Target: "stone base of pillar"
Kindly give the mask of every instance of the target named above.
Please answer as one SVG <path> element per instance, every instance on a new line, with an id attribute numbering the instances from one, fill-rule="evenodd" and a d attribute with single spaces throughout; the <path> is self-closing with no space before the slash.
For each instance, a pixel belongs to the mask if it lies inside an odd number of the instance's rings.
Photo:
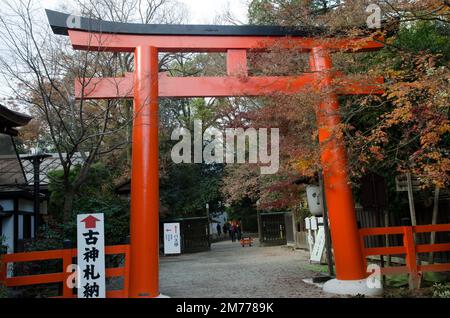
<path id="1" fill-rule="evenodd" d="M 381 296 L 383 293 L 383 288 L 370 288 L 367 283 L 367 279 L 357 280 L 343 280 L 333 279 L 326 282 L 323 287 L 324 292 L 342 295 L 350 295 L 354 296 L 358 295 L 371 296 Z"/>

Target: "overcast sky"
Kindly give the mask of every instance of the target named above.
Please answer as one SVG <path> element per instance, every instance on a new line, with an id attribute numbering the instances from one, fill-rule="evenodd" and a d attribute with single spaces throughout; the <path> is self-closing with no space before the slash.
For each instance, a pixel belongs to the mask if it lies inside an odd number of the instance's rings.
<path id="1" fill-rule="evenodd" d="M 229 8 L 232 13 L 239 21 L 246 22 L 247 12 L 247 6 L 248 0 L 177 0 L 178 2 L 182 2 L 188 7 L 190 16 L 190 24 L 211 24 L 216 16 L 219 15 Z M 64 3 L 64 0 L 42 0 L 42 6 L 49 9 L 58 9 L 58 3 Z"/>

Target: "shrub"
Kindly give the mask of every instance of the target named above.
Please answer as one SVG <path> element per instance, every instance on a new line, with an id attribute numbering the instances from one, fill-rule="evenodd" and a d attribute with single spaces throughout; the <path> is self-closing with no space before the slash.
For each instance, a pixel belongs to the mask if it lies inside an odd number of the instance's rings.
<path id="1" fill-rule="evenodd" d="M 449 283 L 445 284 L 439 283 L 435 283 L 432 288 L 432 294 L 433 298 L 450 298 L 450 285 Z"/>
<path id="2" fill-rule="evenodd" d="M 0 281 L 0 298 L 8 298 L 8 295 L 6 286 L 4 286 L 3 282 Z M 4 237 L 2 236 L 0 236 L 0 267 L 1 269 L 2 262 L 1 255 L 4 254 L 5 250 L 3 243 L 4 241 Z"/>

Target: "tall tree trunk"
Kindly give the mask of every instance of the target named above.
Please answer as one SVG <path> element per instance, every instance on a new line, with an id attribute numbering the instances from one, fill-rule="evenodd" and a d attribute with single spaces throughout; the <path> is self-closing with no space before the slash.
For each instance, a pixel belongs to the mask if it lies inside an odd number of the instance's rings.
<path id="1" fill-rule="evenodd" d="M 127 127 L 126 136 L 128 142 L 127 149 L 127 164 L 130 168 L 131 167 L 132 155 L 132 133 L 133 127 L 132 129 L 133 123 L 133 102 L 131 101 L 126 101 L 125 109 L 126 113 L 126 118 L 128 121 Z"/>
<path id="2" fill-rule="evenodd" d="M 74 189 L 70 186 L 68 187 L 67 187 L 64 193 L 64 199 L 63 212 L 63 224 L 66 224 L 71 221 L 72 212 L 75 193 Z M 64 228 L 63 229 L 63 239 L 67 239 L 66 234 L 67 234 Z"/>

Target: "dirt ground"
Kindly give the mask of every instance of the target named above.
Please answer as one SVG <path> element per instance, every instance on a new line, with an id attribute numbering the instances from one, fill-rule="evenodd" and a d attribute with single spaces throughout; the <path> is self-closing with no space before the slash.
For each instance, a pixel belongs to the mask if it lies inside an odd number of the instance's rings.
<path id="1" fill-rule="evenodd" d="M 206 252 L 167 257 L 160 257 L 160 289 L 162 293 L 171 297 L 188 298 L 245 298 L 250 297 L 261 298 L 265 297 L 282 298 L 314 298 L 333 297 L 333 295 L 323 293 L 320 287 L 306 283 L 302 280 L 321 275 L 316 272 L 311 271 L 308 259 L 308 252 L 279 246 L 273 247 L 259 247 L 257 243 L 251 247 L 241 247 L 238 242 L 225 241 L 213 244 L 210 252 Z"/>

